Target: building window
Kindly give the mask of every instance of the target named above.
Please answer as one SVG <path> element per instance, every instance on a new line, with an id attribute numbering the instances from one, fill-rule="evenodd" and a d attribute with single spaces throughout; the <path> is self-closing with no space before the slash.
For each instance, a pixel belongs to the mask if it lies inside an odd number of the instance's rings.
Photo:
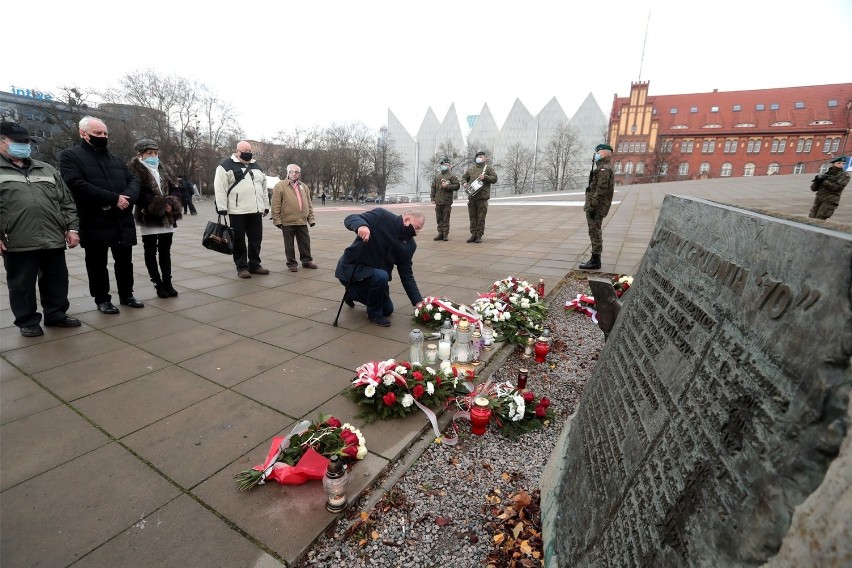
<path id="1" fill-rule="evenodd" d="M 728 153 L 732 154 L 736 152 L 738 145 L 738 139 L 726 139 L 724 146 L 724 153 Z"/>
<path id="2" fill-rule="evenodd" d="M 834 139 L 833 144 L 832 142 L 831 152 L 835 152 L 839 149 L 840 139 L 839 137 Z"/>
<path id="3" fill-rule="evenodd" d="M 744 172 L 743 174 L 745 177 L 749 177 L 754 176 L 755 167 L 754 163 L 748 162 L 750 163 L 745 164 L 744 168 Z"/>
<path id="4" fill-rule="evenodd" d="M 697 113 L 698 111 L 698 107 L 691 107 L 690 109 L 690 113 Z"/>
<path id="5" fill-rule="evenodd" d="M 678 110 L 677 107 L 671 107 L 670 110 L 670 114 L 677 114 Z"/>
<path id="6" fill-rule="evenodd" d="M 732 172 L 732 165 L 730 162 L 726 162 L 722 165 L 720 175 L 723 177 L 730 177 Z"/>
<path id="7" fill-rule="evenodd" d="M 642 143 L 638 143 L 638 151 L 641 153 L 646 153 L 647 151 L 647 142 L 640 142 Z"/>
<path id="8" fill-rule="evenodd" d="M 808 137 L 805 141 L 804 149 L 803 152 L 808 153 L 811 151 L 813 143 L 813 139 Z"/>
<path id="9" fill-rule="evenodd" d="M 681 143 L 681 153 L 691 153 L 693 150 L 694 146 L 694 142 L 691 138 L 687 140 L 683 140 Z"/>
<path id="10" fill-rule="evenodd" d="M 819 169 L 819 173 L 821 174 L 825 173 L 829 169 L 830 165 L 831 164 L 825 163 L 821 165 Z"/>
<path id="11" fill-rule="evenodd" d="M 765 109 L 765 105 L 763 104 L 756 104 L 755 110 L 760 111 L 766 110 Z"/>
<path id="12" fill-rule="evenodd" d="M 799 138 L 797 143 L 796 150 L 797 153 L 801 153 L 803 151 L 805 140 L 804 138 Z"/>
<path id="13" fill-rule="evenodd" d="M 719 107 L 717 106 L 712 106 L 710 110 L 710 112 L 719 112 Z"/>
<path id="14" fill-rule="evenodd" d="M 772 140 L 770 152 L 773 153 L 785 153 L 787 141 L 786 138 L 780 139 L 776 139 L 778 138 Z"/>
<path id="15" fill-rule="evenodd" d="M 793 173 L 796 174 L 800 174 L 804 173 L 804 164 L 803 162 L 799 162 L 794 166 L 794 170 Z"/>
<path id="16" fill-rule="evenodd" d="M 828 102 L 827 106 L 830 107 L 837 107 L 838 105 L 838 101 L 835 99 L 829 99 Z"/>
<path id="17" fill-rule="evenodd" d="M 678 175 L 683 176 L 684 176 L 688 175 L 689 169 L 689 164 L 685 162 L 683 162 L 679 165 L 678 174 Z"/>
<path id="18" fill-rule="evenodd" d="M 742 109 L 741 105 L 736 104 L 738 105 L 733 105 L 732 109 L 734 112 L 738 112 L 742 110 Z"/>
<path id="19" fill-rule="evenodd" d="M 660 151 L 663 153 L 671 153 L 673 148 L 673 141 L 672 139 L 668 139 L 663 141 Z"/>
<path id="20" fill-rule="evenodd" d="M 773 103 L 771 104 L 770 105 L 770 110 L 779 110 L 780 106 L 779 107 L 779 103 Z"/>
<path id="21" fill-rule="evenodd" d="M 664 176 L 668 175 L 669 165 L 667 162 L 662 162 L 659 167 L 659 175 Z"/>
<path id="22" fill-rule="evenodd" d="M 636 167 L 635 170 L 637 174 L 644 174 L 645 170 L 645 163 L 640 161 L 636 163 Z"/>
<path id="23" fill-rule="evenodd" d="M 615 163 L 614 168 L 614 173 L 617 174 L 621 174 L 622 172 L 622 165 L 620 161 L 619 161 Z"/>
<path id="24" fill-rule="evenodd" d="M 626 146 L 624 142 L 619 142 L 617 146 L 617 152 L 619 153 L 623 153 L 627 150 L 625 150 Z"/>
<path id="25" fill-rule="evenodd" d="M 709 174 L 710 168 L 710 163 L 708 162 L 702 162 L 699 169 L 699 174 Z"/>
<path id="26" fill-rule="evenodd" d="M 826 153 L 835 152 L 838 150 L 840 142 L 840 138 L 826 138 L 823 145 L 823 152 Z"/>
<path id="27" fill-rule="evenodd" d="M 802 101 L 796 101 L 794 105 L 795 108 L 797 109 L 801 109 L 805 108 L 805 103 Z"/>
<path id="28" fill-rule="evenodd" d="M 715 150 L 715 146 L 716 142 L 715 139 L 705 139 L 702 143 L 702 153 L 707 154 L 712 154 Z"/>
<path id="29" fill-rule="evenodd" d="M 632 161 L 627 161 L 625 164 L 625 174 L 632 174 L 634 170 L 634 165 Z"/>
<path id="30" fill-rule="evenodd" d="M 772 175 L 777 174 L 780 170 L 780 164 L 776 162 L 774 162 L 769 164 L 767 171 L 767 175 Z"/>
<path id="31" fill-rule="evenodd" d="M 760 137 L 755 139 L 749 139 L 747 147 L 747 153 L 755 153 L 753 154 L 759 153 L 761 146 L 761 141 Z"/>

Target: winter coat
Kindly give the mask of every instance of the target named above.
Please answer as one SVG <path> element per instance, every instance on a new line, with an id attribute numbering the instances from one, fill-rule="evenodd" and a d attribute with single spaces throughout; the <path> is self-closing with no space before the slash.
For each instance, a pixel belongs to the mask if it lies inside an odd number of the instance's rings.
<path id="1" fill-rule="evenodd" d="M 136 231 L 132 206 L 139 198 L 139 181 L 121 160 L 106 149 L 96 149 L 82 139 L 80 145 L 63 151 L 60 156 L 60 172 L 64 181 L 70 190 L 75 200 L 80 221 L 80 232 L 81 246 L 86 247 L 88 243 L 109 246 L 120 244 L 133 245 L 137 244 Z M 123 210 L 117 208 L 118 200 L 122 194 L 129 199 L 131 206 Z"/>
<path id="2" fill-rule="evenodd" d="M 586 190 L 584 207 L 584 211 L 590 211 L 600 218 L 606 217 L 610 208 L 612 202 L 614 190 L 614 176 L 610 158 L 606 157 L 596 162 L 590 173 L 589 180 L 589 185 Z"/>
<path id="3" fill-rule="evenodd" d="M 299 209 L 299 201 L 293 189 L 291 180 L 285 179 L 277 183 L 273 188 L 271 206 L 271 217 L 274 225 L 293 226 L 315 225 L 315 219 L 312 206 L 310 190 L 306 184 L 299 182 L 300 191 L 302 199 L 302 210 Z"/>
<path id="4" fill-rule="evenodd" d="M 214 182 L 216 210 L 223 210 L 230 214 L 248 214 L 269 212 L 269 196 L 266 189 L 266 181 L 265 174 L 254 159 L 248 164 L 244 164 L 233 155 L 229 158 L 222 161 L 216 170 Z M 237 179 L 241 181 L 228 191 Z"/>
<path id="5" fill-rule="evenodd" d="M 344 220 L 344 226 L 355 233 L 361 225 L 370 228 L 370 238 L 366 243 L 357 237 L 350 246 L 346 248 L 336 267 L 335 277 L 342 282 L 348 282 L 351 276 L 355 283 L 371 277 L 373 268 L 385 270 L 391 281 L 393 268 L 395 264 L 403 287 L 412 305 L 423 301 L 413 274 L 413 264 L 412 259 L 417 247 L 414 238 L 406 236 L 406 229 L 402 217 L 382 208 L 376 208 L 362 213 L 349 215 Z"/>
<path id="6" fill-rule="evenodd" d="M 24 160 L 24 167 L 19 169 L 4 157 L 0 156 L 0 236 L 9 251 L 14 252 L 53 249 L 64 249 L 66 245 L 65 231 L 79 229 L 79 222 L 72 196 L 56 169 L 43 162 L 28 159 Z"/>
<path id="7" fill-rule="evenodd" d="M 158 168 L 163 189 L 161 190 L 149 168 L 137 158 L 133 158 L 128 164 L 128 168 L 136 175 L 140 183 L 140 193 L 139 198 L 134 208 L 134 218 L 137 224 L 152 227 L 177 227 L 176 221 L 182 218 L 181 189 L 171 171 L 161 163 Z M 167 211 L 166 205 L 171 205 L 171 212 Z"/>

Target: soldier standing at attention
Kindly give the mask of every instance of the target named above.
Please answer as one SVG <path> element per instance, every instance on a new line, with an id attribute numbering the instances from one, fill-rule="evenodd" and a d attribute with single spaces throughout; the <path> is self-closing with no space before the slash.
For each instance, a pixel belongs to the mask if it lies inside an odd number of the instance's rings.
<path id="1" fill-rule="evenodd" d="M 841 156 L 830 160 L 830 167 L 826 172 L 815 177 L 811 185 L 811 190 L 816 192 L 815 200 L 808 217 L 824 220 L 830 218 L 839 204 L 841 194 L 844 188 L 849 183 L 850 175 L 844 169 L 845 158 Z"/>
<path id="2" fill-rule="evenodd" d="M 491 190 L 491 185 L 497 183 L 498 179 L 494 167 L 487 165 L 487 157 L 485 151 L 478 151 L 475 156 L 476 164 L 465 172 L 463 177 L 465 190 L 474 182 L 481 182 L 481 187 L 474 193 L 468 194 L 468 207 L 471 237 L 465 242 L 472 243 L 481 243 L 484 232 L 485 222 Z"/>
<path id="3" fill-rule="evenodd" d="M 438 234 L 433 240 L 438 241 L 442 240 L 447 242 L 448 238 L 451 210 L 455 192 L 460 188 L 460 183 L 458 177 L 449 172 L 451 161 L 447 156 L 441 159 L 439 166 L 441 172 L 435 176 L 432 183 L 430 197 L 435 206 Z"/>
<path id="4" fill-rule="evenodd" d="M 586 216 L 590 239 L 592 252 L 590 260 L 578 266 L 583 270 L 595 270 L 601 268 L 601 257 L 603 245 L 602 238 L 602 223 L 609 211 L 613 197 L 614 185 L 614 177 L 611 162 L 611 155 L 613 148 L 607 144 L 600 144 L 595 147 L 594 164 L 589 176 L 589 184 L 586 189 L 584 209 Z"/>

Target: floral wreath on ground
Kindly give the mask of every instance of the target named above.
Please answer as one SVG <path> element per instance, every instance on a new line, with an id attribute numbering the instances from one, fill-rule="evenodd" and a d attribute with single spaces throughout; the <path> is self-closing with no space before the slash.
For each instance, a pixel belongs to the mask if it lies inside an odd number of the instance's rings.
<path id="1" fill-rule="evenodd" d="M 566 310 L 579 312 L 591 317 L 593 322 L 597 324 L 597 312 L 595 308 L 595 300 L 588 289 L 585 294 L 579 294 L 574 298 L 566 301 L 565 308 Z M 626 291 L 632 286 L 634 280 L 632 276 L 624 275 L 615 275 L 612 279 L 612 283 L 616 296 L 620 299 Z"/>
<path id="2" fill-rule="evenodd" d="M 414 409 L 416 400 L 420 405 L 433 409 L 445 405 L 447 401 L 468 391 L 463 382 L 473 380 L 473 371 L 460 372 L 454 367 L 447 369 L 435 369 L 429 366 L 404 361 L 400 362 L 391 359 L 386 361 L 371 361 L 357 368 L 357 376 L 352 382 L 352 387 L 344 392 L 346 397 L 359 405 L 358 418 L 369 424 L 379 419 L 392 419 L 406 416 Z"/>
<path id="3" fill-rule="evenodd" d="M 336 455 L 350 468 L 355 461 L 365 458 L 367 451 L 365 439 L 360 430 L 329 415 L 320 415 L 314 422 L 304 421 L 297 425 L 288 436 L 274 436 L 266 459 L 263 464 L 241 472 L 234 477 L 243 492 L 269 480 L 274 480 L 281 484 L 294 485 L 303 483 L 311 479 L 322 479 L 331 457 Z"/>
<path id="4" fill-rule="evenodd" d="M 542 332 L 547 310 L 546 306 L 541 302 L 535 287 L 526 281 L 510 276 L 504 279 L 494 282 L 487 293 L 482 295 L 473 303 L 472 308 L 486 320 L 490 320 L 500 339 L 524 347 L 528 337 L 537 337 Z"/>
<path id="5" fill-rule="evenodd" d="M 472 325 L 480 319 L 478 315 L 468 306 L 456 303 L 446 298 L 426 297 L 415 306 L 413 317 L 414 321 L 421 326 L 432 329 L 438 329 L 449 318 L 451 324 L 455 324 L 462 318 L 466 318 Z"/>
<path id="6" fill-rule="evenodd" d="M 509 382 L 493 384 L 488 382 L 478 386 L 471 394 L 456 399 L 459 408 L 469 411 L 475 398 L 486 398 L 489 402 L 488 406 L 492 411 L 493 423 L 497 426 L 500 432 L 508 438 L 515 439 L 524 433 L 540 429 L 548 425 L 555 417 L 550 401 L 547 397 L 538 398 L 532 390 L 524 389 L 518 389 Z"/>

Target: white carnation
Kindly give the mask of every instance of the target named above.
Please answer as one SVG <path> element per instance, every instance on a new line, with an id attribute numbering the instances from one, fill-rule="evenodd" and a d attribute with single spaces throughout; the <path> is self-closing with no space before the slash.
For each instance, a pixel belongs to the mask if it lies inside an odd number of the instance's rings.
<path id="1" fill-rule="evenodd" d="M 524 299 L 525 300 L 522 300 L 520 304 L 521 308 L 525 309 L 529 309 L 531 304 L 530 303 L 528 300 Z"/>
<path id="2" fill-rule="evenodd" d="M 367 449 L 365 445 L 359 445 L 358 451 L 355 458 L 360 460 L 364 458 L 367 454 L 368 453 Z"/>
<path id="3" fill-rule="evenodd" d="M 407 373 L 407 369 L 405 366 L 399 365 L 401 366 L 397 366 L 394 370 L 397 374 L 403 375 Z"/>
<path id="4" fill-rule="evenodd" d="M 442 314 L 440 313 L 435 313 L 434 315 L 434 319 L 437 321 L 441 320 L 442 316 Z"/>
<path id="5" fill-rule="evenodd" d="M 376 389 L 375 385 L 370 384 L 365 388 L 364 392 L 365 396 L 371 398 L 375 395 Z"/>
<path id="6" fill-rule="evenodd" d="M 403 407 L 407 408 L 409 407 L 413 404 L 414 400 L 413 396 L 410 394 L 406 393 L 403 397 L 401 403 Z"/>
<path id="7" fill-rule="evenodd" d="M 435 390 L 434 383 L 430 381 L 426 383 L 426 391 L 429 395 L 433 395 Z"/>
<path id="8" fill-rule="evenodd" d="M 382 381 L 384 385 L 389 386 L 395 383 L 395 378 L 389 373 L 388 373 L 383 376 Z"/>

